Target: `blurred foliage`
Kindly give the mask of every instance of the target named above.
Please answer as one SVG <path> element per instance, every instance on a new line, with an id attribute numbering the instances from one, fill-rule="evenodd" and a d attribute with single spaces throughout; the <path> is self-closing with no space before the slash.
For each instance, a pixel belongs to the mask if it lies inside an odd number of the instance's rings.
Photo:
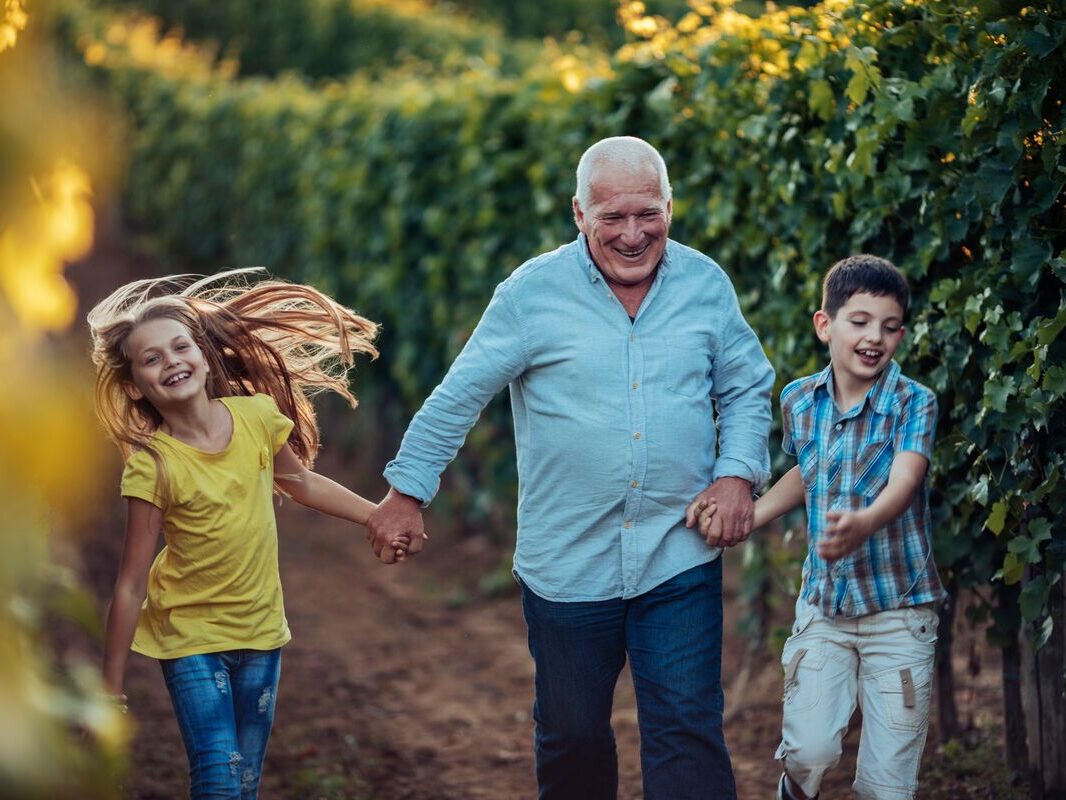
<path id="1" fill-rule="evenodd" d="M 512 37 L 554 37 L 561 40 L 576 31 L 591 43 L 607 46 L 618 46 L 625 41 L 627 33 L 617 22 L 619 0 L 584 0 L 578 3 L 571 0 L 541 0 L 537 2 L 500 2 L 496 0 L 441 0 L 438 4 L 441 8 L 456 8 L 472 16 L 497 21 Z M 650 0 L 641 4 L 644 10 L 674 20 L 681 18 L 690 8 L 685 0 Z"/>
<path id="2" fill-rule="evenodd" d="M 131 163 L 125 201 L 130 218 L 162 255 L 185 268 L 259 263 L 279 274 L 316 283 L 384 324 L 382 365 L 361 378 L 383 418 L 403 421 L 436 384 L 475 324 L 496 283 L 525 259 L 575 236 L 569 208 L 576 159 L 588 144 L 605 135 L 631 133 L 657 144 L 670 166 L 675 192 L 674 237 L 711 254 L 726 267 L 779 375 L 779 384 L 819 368 L 826 359 L 809 326 L 825 268 L 845 254 L 868 250 L 895 260 L 912 281 L 914 304 L 902 358 L 904 370 L 937 391 L 941 410 L 933 476 L 936 556 L 941 569 L 978 590 L 998 580 L 1023 585 L 1018 609 L 992 619 L 995 636 L 1017 630 L 1023 617 L 1048 629 L 1045 600 L 1066 564 L 1066 532 L 1055 523 L 1063 511 L 1064 419 L 1066 286 L 1063 134 L 1066 14 L 1059 4 L 964 0 L 841 2 L 744 14 L 726 0 L 706 0 L 676 20 L 648 14 L 642 3 L 624 3 L 619 12 L 630 40 L 611 58 L 550 47 L 519 76 L 478 64 L 437 78 L 408 66 L 377 82 L 359 73 L 318 88 L 299 78 L 242 80 L 204 49 L 125 18 L 72 8 L 62 29 L 129 114 Z M 514 493 L 513 446 L 502 400 L 472 432 L 452 479 L 469 523 L 509 528 Z"/>
<path id="3" fill-rule="evenodd" d="M 102 694 L 98 666 L 78 659 L 59 664 L 47 643 L 52 621 L 67 620 L 98 636 L 100 625 L 94 602 L 68 572 L 51 563 L 56 539 L 75 530 L 94 500 L 103 460 L 92 412 L 91 379 L 83 358 L 73 360 L 54 336 L 71 325 L 76 307 L 75 296 L 63 277 L 64 264 L 85 254 L 92 242 L 91 174 L 106 182 L 105 149 L 96 141 L 91 173 L 84 165 L 90 121 L 74 110 L 81 99 L 61 89 L 53 59 L 32 34 L 33 14 L 17 23 L 27 30 L 0 57 L 0 164 L 0 342 L 0 402 L 5 412 L 0 418 L 0 506 L 5 511 L 0 533 L 0 781 L 4 798 L 113 798 L 128 733 L 125 719 Z"/>
<path id="4" fill-rule="evenodd" d="M 164 28 L 194 40 L 217 43 L 224 55 L 238 63 L 241 75 L 273 75 L 286 70 L 312 79 L 336 77 L 358 70 L 376 73 L 399 66 L 422 66 L 434 72 L 462 70 L 469 65 L 484 64 L 509 73 L 518 71 L 534 57 L 535 47 L 509 42 L 497 25 L 481 23 L 436 10 L 425 0 L 232 0 L 221 3 L 213 0 L 132 0 L 122 5 L 160 19 Z"/>

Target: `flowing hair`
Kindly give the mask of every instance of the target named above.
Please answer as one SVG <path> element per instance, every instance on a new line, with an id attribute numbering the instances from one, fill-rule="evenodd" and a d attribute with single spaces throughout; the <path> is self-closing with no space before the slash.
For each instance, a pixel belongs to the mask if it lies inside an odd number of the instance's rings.
<path id="1" fill-rule="evenodd" d="M 130 335 L 139 324 L 156 319 L 174 319 L 186 327 L 210 366 L 206 388 L 209 398 L 267 393 L 273 397 L 282 413 L 295 423 L 287 442 L 303 464 L 312 467 L 319 448 L 319 430 L 311 398 L 325 390 L 338 393 L 355 409 L 357 400 L 348 387 L 348 377 L 356 352 L 376 358 L 379 353 L 372 343 L 379 327 L 310 286 L 271 280 L 248 282 L 250 275 L 263 272 L 262 267 L 226 271 L 214 276 L 180 275 L 136 281 L 125 285 L 95 306 L 87 315 L 92 341 L 92 360 L 96 367 L 95 399 L 97 416 L 126 459 L 135 451 L 146 450 L 156 463 L 164 499 L 169 492 L 162 460 L 151 439 L 164 420 L 145 397 L 135 401 L 126 390 L 132 379 L 131 361 L 126 346 Z"/>

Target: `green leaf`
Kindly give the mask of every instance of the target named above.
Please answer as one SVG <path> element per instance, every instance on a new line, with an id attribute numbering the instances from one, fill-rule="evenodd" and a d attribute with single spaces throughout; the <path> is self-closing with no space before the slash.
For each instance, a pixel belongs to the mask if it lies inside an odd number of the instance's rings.
<path id="1" fill-rule="evenodd" d="M 1004 584 L 1011 585 L 1018 583 L 1021 579 L 1023 572 L 1024 562 L 1020 560 L 1016 554 L 1012 552 L 1008 552 L 1004 558 L 1003 565 L 1001 571 Z"/>
<path id="2" fill-rule="evenodd" d="M 986 527 L 994 534 L 998 536 L 1003 530 L 1005 523 L 1008 506 L 1005 501 L 1000 500 L 994 503 L 990 514 L 986 522 Z"/>
<path id="3" fill-rule="evenodd" d="M 827 122 L 833 118 L 835 111 L 835 98 L 831 86 L 827 80 L 819 79 L 811 82 L 808 98 L 808 109 L 819 116 L 823 120 Z"/>
<path id="4" fill-rule="evenodd" d="M 1019 600 L 1019 607 L 1024 620 L 1030 622 L 1037 620 L 1044 610 L 1048 593 L 1048 587 L 1046 579 L 1042 576 L 1037 576 L 1023 587 Z"/>

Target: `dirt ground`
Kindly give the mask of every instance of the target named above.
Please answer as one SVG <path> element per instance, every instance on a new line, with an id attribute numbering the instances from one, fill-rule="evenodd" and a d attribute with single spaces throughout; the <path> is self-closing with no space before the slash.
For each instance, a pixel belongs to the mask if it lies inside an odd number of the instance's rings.
<path id="1" fill-rule="evenodd" d="M 499 800 L 535 797 L 532 755 L 532 670 L 518 596 L 513 592 L 491 599 L 469 599 L 478 576 L 499 566 L 500 552 L 481 538 L 434 537 L 422 555 L 396 567 L 377 563 L 360 529 L 298 508 L 284 508 L 280 514 L 282 574 L 293 641 L 285 647 L 275 729 L 264 768 L 261 797 L 398 800 Z M 741 702 L 728 689 L 738 672 L 745 641 L 737 633 L 736 577 L 741 569 L 735 554 L 727 561 L 726 628 L 723 662 L 728 707 L 743 702 L 726 727 L 740 798 L 772 798 L 777 771 L 772 758 L 780 723 L 780 674 L 776 664 L 766 664 L 751 682 Z M 126 685 L 138 729 L 123 797 L 138 800 L 177 798 L 186 791 L 186 759 L 157 663 L 134 654 Z M 618 684 L 613 722 L 618 740 L 621 800 L 642 798 L 635 703 L 627 672 Z M 857 743 L 857 717 L 847 738 L 844 760 L 823 785 L 822 798 L 848 797 Z M 115 541 L 89 543 L 94 562 L 92 583 L 104 592 L 115 567 L 102 562 Z M 960 699 L 964 714 L 974 710 L 974 686 L 964 686 Z M 981 686 L 981 707 L 994 697 L 994 687 Z M 935 730 L 925 760 L 936 757 Z"/>
<path id="2" fill-rule="evenodd" d="M 288 504 L 279 513 L 281 567 L 288 618 L 294 637 L 284 650 L 275 729 L 265 763 L 261 798 L 291 800 L 503 800 L 536 797 L 532 752 L 532 670 L 518 596 L 513 588 L 489 598 L 476 591 L 479 577 L 504 565 L 510 554 L 482 536 L 444 532 L 430 519 L 432 538 L 423 555 L 395 567 L 377 563 L 360 529 Z M 723 667 L 730 718 L 726 730 L 741 798 L 772 798 L 778 771 L 772 758 L 780 730 L 781 671 L 771 656 L 759 665 L 741 698 L 734 688 L 746 643 L 737 631 L 739 553 L 730 553 L 726 563 L 726 618 Z M 123 796 L 129 800 L 159 800 L 186 796 L 187 761 L 157 663 L 134 654 L 128 674 L 127 691 L 137 730 Z M 116 497 L 80 548 L 80 573 L 104 610 L 117 567 L 123 506 Z M 956 650 L 960 712 L 967 723 L 995 731 L 999 717 L 996 669 L 974 669 L 974 654 L 963 641 Z M 112 245 L 106 230 L 103 242 L 86 265 L 71 273 L 86 304 L 128 279 L 152 274 L 151 267 Z M 618 685 L 613 723 L 618 739 L 621 800 L 642 797 L 636 710 L 628 674 L 624 672 Z M 823 800 L 848 796 L 857 740 L 855 719 L 847 738 L 844 760 L 823 785 Z M 379 475 L 353 482 L 348 465 L 323 460 L 322 471 L 373 498 L 383 487 Z M 937 757 L 934 730 L 927 748 L 923 775 Z"/>

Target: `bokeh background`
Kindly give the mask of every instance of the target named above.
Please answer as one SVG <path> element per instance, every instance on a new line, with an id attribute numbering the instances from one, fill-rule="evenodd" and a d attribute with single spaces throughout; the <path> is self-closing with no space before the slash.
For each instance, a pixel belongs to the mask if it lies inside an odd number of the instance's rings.
<path id="1" fill-rule="evenodd" d="M 603 135 L 633 134 L 653 142 L 668 161 L 675 194 L 673 237 L 712 255 L 727 270 L 778 374 L 778 388 L 825 360 L 809 327 L 825 268 L 843 255 L 867 250 L 894 260 L 911 280 L 914 300 L 901 366 L 938 393 L 940 418 L 932 481 L 937 563 L 952 598 L 942 611 L 933 735 L 923 773 L 923 797 L 1057 797 L 1066 791 L 1066 621 L 1063 617 L 1066 324 L 1064 97 L 1066 93 L 1066 10 L 1057 2 L 879 0 L 792 5 L 716 0 L 496 2 L 492 0 L 140 0 L 4 0 L 0 8 L 0 501 L 0 797 L 178 796 L 184 755 L 170 753 L 175 782 L 149 785 L 138 766 L 144 723 L 118 714 L 97 691 L 100 621 L 120 543 L 121 507 L 114 498 L 119 465 L 94 420 L 83 317 L 86 305 L 132 277 L 258 265 L 283 278 L 315 284 L 383 325 L 380 360 L 357 370 L 358 413 L 322 405 L 337 474 L 357 476 L 372 497 L 405 425 L 468 337 L 497 282 L 527 258 L 572 239 L 573 169 L 582 150 Z M 501 396 L 488 409 L 445 479 L 434 522 L 465 558 L 452 580 L 422 574 L 422 584 L 447 588 L 403 599 L 476 611 L 497 598 L 514 606 L 508 566 L 516 491 L 509 409 Z M 741 707 L 773 682 L 803 547 L 802 519 L 792 519 L 731 554 L 735 659 L 730 701 Z M 459 788 L 396 788 L 354 756 L 340 779 L 314 784 L 327 797 L 463 797 Z M 779 452 L 779 427 L 771 441 L 778 473 L 789 466 Z"/>

